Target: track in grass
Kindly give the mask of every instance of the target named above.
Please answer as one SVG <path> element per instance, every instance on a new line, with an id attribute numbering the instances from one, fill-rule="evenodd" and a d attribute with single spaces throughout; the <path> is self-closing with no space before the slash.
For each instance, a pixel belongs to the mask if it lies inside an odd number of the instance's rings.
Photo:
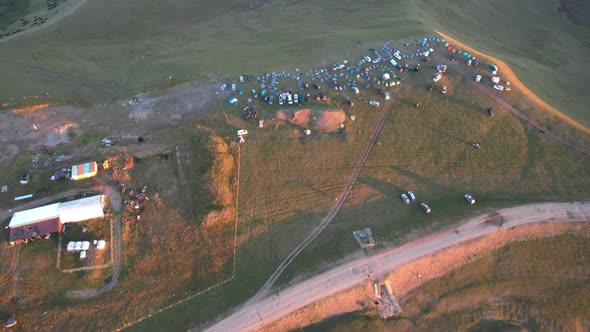
<path id="1" fill-rule="evenodd" d="M 479 84 L 474 83 L 472 84 L 488 95 L 497 102 L 509 111 L 524 121 L 530 124 L 541 132 L 545 134 L 552 139 L 587 157 L 590 157 L 590 149 L 573 143 L 569 142 L 562 137 L 551 131 L 537 122 L 529 116 L 518 110 L 501 98 L 493 93 L 490 89 L 483 86 Z"/>
<path id="2" fill-rule="evenodd" d="M 337 198 L 337 203 L 330 209 L 328 214 L 321 221 L 310 233 L 287 257 L 277 268 L 253 298 L 248 302 L 252 303 L 256 302 L 263 298 L 268 292 L 276 281 L 292 261 L 319 235 L 335 217 L 341 209 L 352 190 L 365 164 L 372 149 L 375 144 L 380 133 L 383 128 L 391 109 L 391 105 L 387 105 L 384 109 L 379 120 L 375 126 L 373 133 L 362 154 L 358 161 L 353 173 L 344 190 Z"/>

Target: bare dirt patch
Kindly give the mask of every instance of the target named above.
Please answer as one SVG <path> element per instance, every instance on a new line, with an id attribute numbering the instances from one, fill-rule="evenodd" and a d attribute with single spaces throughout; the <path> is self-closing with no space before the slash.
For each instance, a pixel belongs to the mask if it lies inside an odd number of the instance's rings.
<path id="1" fill-rule="evenodd" d="M 276 114 L 277 119 L 287 121 L 292 124 L 304 128 L 308 128 L 325 132 L 330 132 L 338 129 L 345 120 L 346 116 L 343 110 L 317 110 L 304 109 L 296 111 L 286 110 L 278 111 Z"/>

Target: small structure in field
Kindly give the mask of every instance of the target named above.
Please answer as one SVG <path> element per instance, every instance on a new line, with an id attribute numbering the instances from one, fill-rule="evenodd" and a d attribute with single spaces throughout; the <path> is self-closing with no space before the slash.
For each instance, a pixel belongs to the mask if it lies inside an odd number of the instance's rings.
<path id="1" fill-rule="evenodd" d="M 386 319 L 401 313 L 401 308 L 397 300 L 393 294 L 390 285 L 385 283 L 381 283 L 375 282 L 375 293 L 381 300 L 378 306 L 378 308 L 381 318 Z"/>
<path id="2" fill-rule="evenodd" d="M 85 163 L 72 166 L 71 171 L 71 179 L 75 181 L 85 179 L 96 176 L 98 170 L 96 161 L 90 161 L 92 162 L 87 162 Z"/>
<path id="3" fill-rule="evenodd" d="M 371 229 L 369 228 L 365 228 L 365 229 L 357 231 L 353 231 L 353 235 L 361 247 L 362 248 L 367 248 L 374 247 L 375 245 L 374 238 L 373 240 Z"/>

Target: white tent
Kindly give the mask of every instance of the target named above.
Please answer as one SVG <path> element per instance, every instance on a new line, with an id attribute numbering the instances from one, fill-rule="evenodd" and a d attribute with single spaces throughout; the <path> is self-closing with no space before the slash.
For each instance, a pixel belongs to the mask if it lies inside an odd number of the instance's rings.
<path id="1" fill-rule="evenodd" d="M 75 222 L 104 217 L 103 207 L 104 207 L 105 195 L 98 195 L 67 202 L 59 204 L 58 210 L 61 223 L 63 224 L 71 222 Z"/>
<path id="2" fill-rule="evenodd" d="M 44 221 L 53 219 L 58 218 L 59 215 L 58 208 L 60 204 L 56 203 L 54 204 L 48 205 L 18 212 L 15 212 L 8 226 L 10 228 L 18 227 L 23 225 L 32 224 Z"/>

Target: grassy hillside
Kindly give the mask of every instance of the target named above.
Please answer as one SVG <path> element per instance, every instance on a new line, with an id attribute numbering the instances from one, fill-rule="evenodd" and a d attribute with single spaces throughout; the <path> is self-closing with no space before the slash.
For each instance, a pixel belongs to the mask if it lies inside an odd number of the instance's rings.
<path id="1" fill-rule="evenodd" d="M 584 24 L 578 25 L 567 19 L 567 15 L 559 12 L 554 1 L 514 1 L 502 0 L 493 2 L 452 0 L 443 2 L 430 0 L 400 1 L 341 1 L 327 0 L 312 2 L 276 0 L 254 10 L 249 9 L 247 0 L 161 2 L 144 0 L 116 1 L 90 1 L 70 16 L 43 30 L 0 44 L 0 68 L 5 82 L 0 87 L 0 98 L 38 94 L 43 88 L 54 94 L 88 98 L 116 97 L 140 90 L 166 84 L 169 74 L 178 80 L 194 80 L 218 72 L 229 74 L 248 72 L 261 72 L 311 63 L 318 64 L 341 59 L 351 54 L 357 55 L 371 42 L 416 36 L 420 33 L 436 29 L 450 34 L 477 48 L 507 61 L 533 90 L 550 103 L 575 119 L 590 125 L 583 106 L 590 101 L 583 91 L 587 71 L 580 70 L 590 54 L 588 30 Z"/>
<path id="2" fill-rule="evenodd" d="M 429 281 L 400 300 L 404 314 L 397 319 L 385 321 L 378 319 L 378 315 L 371 309 L 364 313 L 359 312 L 332 318 L 312 326 L 304 327 L 301 331 L 366 331 L 370 330 L 389 331 L 423 331 L 427 330 L 448 331 L 491 331 L 586 330 L 590 325 L 590 306 L 587 299 L 590 294 L 590 288 L 588 284 L 590 247 L 586 236 L 561 235 L 557 237 L 512 243 L 501 249 L 455 270 L 445 276 Z"/>

